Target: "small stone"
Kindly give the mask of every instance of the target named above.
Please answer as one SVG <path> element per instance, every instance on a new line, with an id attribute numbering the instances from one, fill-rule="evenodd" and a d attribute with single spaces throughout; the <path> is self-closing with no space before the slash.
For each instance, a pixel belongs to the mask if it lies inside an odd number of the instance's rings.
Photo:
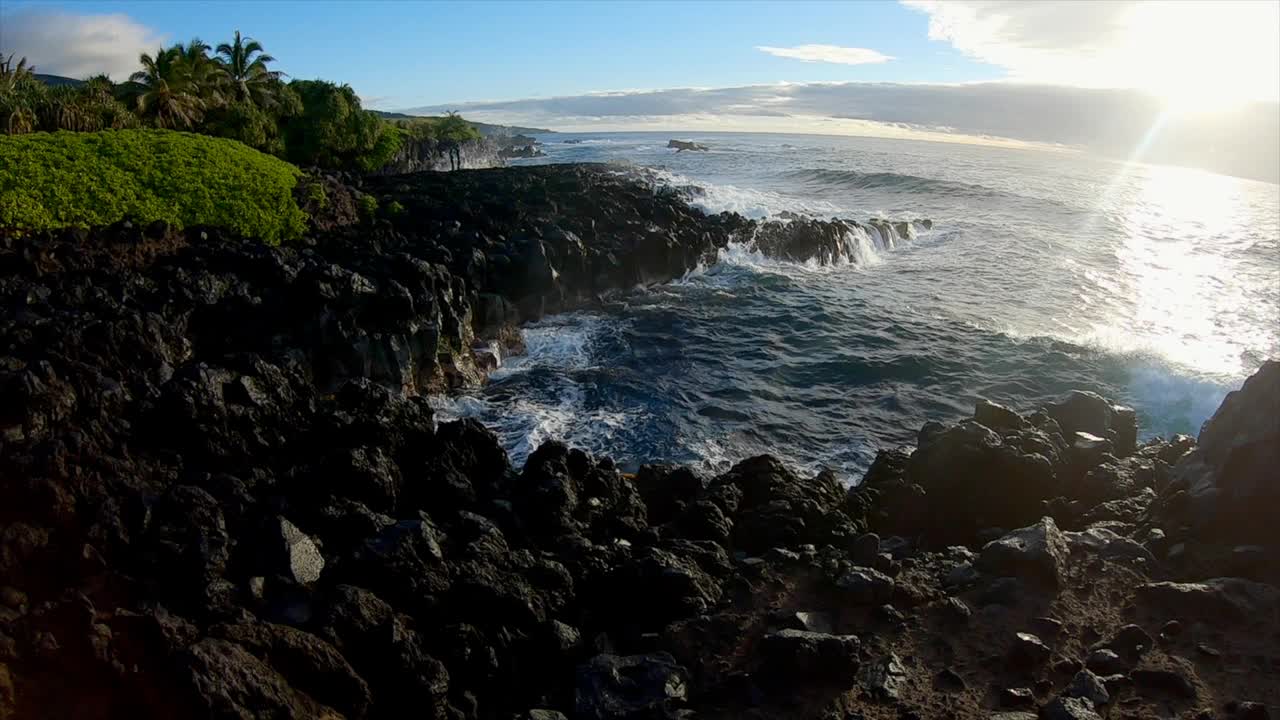
<path id="1" fill-rule="evenodd" d="M 278 516 L 272 521 L 270 528 L 270 542 L 276 545 L 272 549 L 278 564 L 275 570 L 280 574 L 300 584 L 308 584 L 318 580 L 325 565 L 324 559 L 313 540 L 301 531 L 284 517 Z"/>
<path id="2" fill-rule="evenodd" d="M 1221 656 L 1221 652 L 1218 650 L 1204 643 L 1198 643 L 1196 648 L 1198 652 L 1208 657 L 1217 658 Z"/>
<path id="3" fill-rule="evenodd" d="M 807 612 L 803 611 L 794 613 L 794 617 L 801 627 L 799 628 L 810 632 L 823 633 L 829 634 L 834 632 L 834 620 L 830 613 L 820 612 Z"/>
<path id="4" fill-rule="evenodd" d="M 1086 698 L 1096 706 L 1108 705 L 1111 701 L 1110 694 L 1103 681 L 1092 672 L 1086 669 L 1077 673 L 1062 694 L 1066 697 Z"/>
<path id="5" fill-rule="evenodd" d="M 905 616 L 893 606 L 889 604 L 880 605 L 876 610 L 876 615 L 881 620 L 894 625 L 900 625 L 905 623 Z"/>
<path id="6" fill-rule="evenodd" d="M 1009 657 L 1016 669 L 1029 667 L 1033 668 L 1042 666 L 1047 662 L 1052 654 L 1050 648 L 1043 643 L 1038 636 L 1027 633 L 1016 633 L 1014 642 L 1010 649 Z"/>
<path id="7" fill-rule="evenodd" d="M 1181 623 L 1176 620 L 1170 620 L 1163 625 L 1160 632 L 1160 638 L 1166 642 L 1171 641 L 1182 633 L 1183 627 Z"/>
<path id="8" fill-rule="evenodd" d="M 1035 697 L 1031 689 L 1023 687 L 1021 688 L 1005 688 L 1000 691 L 999 697 L 1001 706 L 1007 708 L 1030 708 L 1035 706 Z"/>
<path id="9" fill-rule="evenodd" d="M 981 578 L 981 574 L 975 569 L 972 563 L 965 562 L 952 567 L 943 580 L 944 585 L 950 588 L 961 588 L 971 585 Z"/>
<path id="10" fill-rule="evenodd" d="M 1060 696 L 1044 708 L 1041 714 L 1042 720 L 1101 720 L 1101 716 L 1097 714 L 1093 705 L 1089 700 L 1083 698 L 1067 697 Z"/>
<path id="11" fill-rule="evenodd" d="M 1086 667 L 1097 674 L 1102 675 L 1108 675 L 1126 672 L 1130 664 L 1121 659 L 1118 654 L 1108 648 L 1100 648 L 1090 653 L 1086 661 Z"/>

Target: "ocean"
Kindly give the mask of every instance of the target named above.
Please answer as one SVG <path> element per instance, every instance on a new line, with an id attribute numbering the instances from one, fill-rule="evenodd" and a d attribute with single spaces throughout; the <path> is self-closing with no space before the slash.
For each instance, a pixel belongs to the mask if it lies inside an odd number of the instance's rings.
<path id="1" fill-rule="evenodd" d="M 549 317 L 524 329 L 528 354 L 507 359 L 481 390 L 433 400 L 440 420 L 474 416 L 497 432 L 517 463 L 549 438 L 613 458 L 626 469 L 648 462 L 688 463 L 714 473 L 752 454 L 772 453 L 802 473 L 828 467 L 855 484 L 880 449 L 912 444 L 922 423 L 968 417 L 981 397 L 1027 412 L 1073 388 L 1094 391 L 1137 408 L 1143 437 L 1196 432 L 1225 396 L 1267 358 L 1280 356 L 1280 186 L 1188 169 L 1111 161 L 1073 152 L 869 138 L 765 134 L 590 133 L 542 135 L 544 156 L 527 163 L 605 162 L 649 170 L 664 184 L 696 188 L 691 201 L 707 212 L 734 211 L 756 218 L 792 211 L 821 217 L 931 219 L 934 227 L 892 247 L 865 244 L 846 264 L 823 266 L 770 260 L 743 241 L 678 281 L 610 296 L 600 309 Z M 672 136 L 708 145 L 709 152 L 676 152 L 664 147 Z"/>

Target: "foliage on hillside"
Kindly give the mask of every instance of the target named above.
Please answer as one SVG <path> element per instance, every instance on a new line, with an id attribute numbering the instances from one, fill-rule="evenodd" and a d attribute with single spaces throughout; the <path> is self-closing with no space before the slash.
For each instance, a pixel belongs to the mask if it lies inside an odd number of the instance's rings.
<path id="1" fill-rule="evenodd" d="M 63 132 L 0 136 L 0 228 L 31 230 L 108 225 L 125 219 L 144 224 L 160 220 L 178 227 L 204 225 L 221 227 L 274 244 L 301 235 L 305 221 L 291 194 L 301 172 L 288 163 L 229 140 L 179 132 L 145 129 L 83 133 Z"/>
<path id="2" fill-rule="evenodd" d="M 275 61 L 259 43 L 237 32 L 232 41 L 213 47 L 197 38 L 139 56 L 141 69 L 120 85 L 101 75 L 81 84 L 46 85 L 24 61 L 0 55 L 0 133 L 12 135 L 63 130 L 86 132 L 143 127 L 183 130 L 235 140 L 301 165 L 347 170 L 374 171 L 396 157 L 406 139 L 429 140 L 460 163 L 460 144 L 481 138 L 473 126 L 456 115 L 422 121 L 390 122 L 363 108 L 352 87 L 319 80 L 285 81 L 282 74 L 269 68 Z"/>

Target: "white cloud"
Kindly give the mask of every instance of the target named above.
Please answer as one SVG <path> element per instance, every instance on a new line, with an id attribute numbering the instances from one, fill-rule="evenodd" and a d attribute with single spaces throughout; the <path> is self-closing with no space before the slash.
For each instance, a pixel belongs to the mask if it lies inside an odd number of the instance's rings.
<path id="1" fill-rule="evenodd" d="M 822 62 L 852 65 L 885 63 L 893 58 L 871 49 L 820 44 L 806 44 L 790 47 L 757 46 L 756 49 L 771 55 L 809 62 Z"/>
<path id="2" fill-rule="evenodd" d="M 60 11 L 25 10 L 4 14 L 0 19 L 0 47 L 5 53 L 27 58 L 39 73 L 62 75 L 79 79 L 105 72 L 121 82 L 139 67 L 138 57 L 141 52 L 153 52 L 167 40 L 166 36 L 121 14 L 82 15 Z"/>
<path id="3" fill-rule="evenodd" d="M 1045 0 L 1038 2 L 1009 2 L 1005 0 L 902 0 L 904 5 L 929 14 L 929 38 L 946 42 L 976 60 L 1006 68 L 1012 80 L 1079 87 L 1142 89 L 1174 102 L 1216 104 L 1254 100 L 1275 100 L 1280 92 L 1280 3 L 1223 0 L 1215 2 L 1117 0 L 1085 3 L 1074 0 Z"/>

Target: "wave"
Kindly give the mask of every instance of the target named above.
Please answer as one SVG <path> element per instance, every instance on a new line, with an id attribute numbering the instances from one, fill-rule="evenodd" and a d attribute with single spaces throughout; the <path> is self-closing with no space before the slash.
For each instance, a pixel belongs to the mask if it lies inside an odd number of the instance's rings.
<path id="1" fill-rule="evenodd" d="M 905 193 L 930 193 L 942 195 L 981 197 L 1003 197 L 1012 193 L 981 185 L 913 175 L 887 172 L 865 172 L 816 168 L 785 171 L 781 175 L 791 181 L 807 185 L 848 189 L 888 189 Z"/>
<path id="2" fill-rule="evenodd" d="M 833 217 L 847 210 L 830 202 L 798 197 L 777 192 L 729 185 L 721 185 L 693 179 L 664 169 L 644 168 L 642 173 L 653 185 L 680 191 L 690 205 L 708 214 L 735 212 L 751 219 L 762 219 L 790 212 L 816 217 Z"/>

